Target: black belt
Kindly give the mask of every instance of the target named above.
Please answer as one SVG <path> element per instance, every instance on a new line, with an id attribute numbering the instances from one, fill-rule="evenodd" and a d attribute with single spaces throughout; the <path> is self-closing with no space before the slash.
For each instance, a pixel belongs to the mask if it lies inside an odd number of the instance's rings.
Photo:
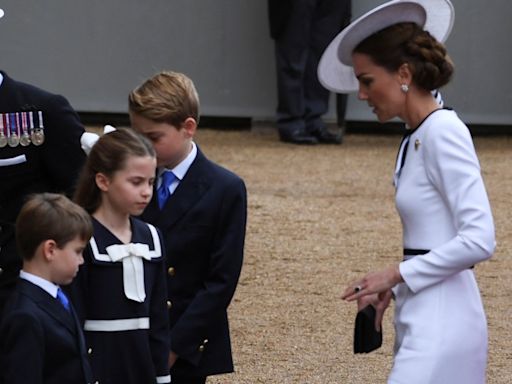
<path id="1" fill-rule="evenodd" d="M 427 253 L 431 251 L 430 250 L 418 249 L 410 249 L 404 248 L 403 250 L 403 254 L 404 256 L 408 255 L 409 256 L 422 255 Z"/>
<path id="2" fill-rule="evenodd" d="M 410 249 L 404 248 L 403 251 L 403 255 L 406 256 L 410 256 L 423 255 L 429 252 L 430 252 L 430 250 L 418 249 Z M 468 267 L 469 269 L 473 269 L 475 265 L 471 265 L 473 266 Z"/>

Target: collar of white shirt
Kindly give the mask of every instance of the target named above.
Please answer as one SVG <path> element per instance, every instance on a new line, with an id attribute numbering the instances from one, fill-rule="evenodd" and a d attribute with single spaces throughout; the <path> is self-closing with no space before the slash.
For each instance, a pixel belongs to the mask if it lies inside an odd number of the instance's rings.
<path id="1" fill-rule="evenodd" d="M 158 170 L 158 174 L 157 189 L 161 184 L 162 180 L 161 176 L 163 172 L 168 171 L 172 171 L 177 178 L 178 179 L 171 184 L 170 189 L 174 190 L 179 182 L 183 179 L 191 165 L 195 159 L 197 155 L 197 148 L 196 144 L 192 141 L 192 148 L 190 152 L 185 159 L 172 169 L 162 168 Z"/>
<path id="2" fill-rule="evenodd" d="M 23 279 L 28 281 L 38 286 L 47 292 L 53 297 L 56 298 L 57 296 L 57 291 L 59 287 L 53 283 L 47 280 L 35 275 L 22 270 L 21 269 L 19 277 Z"/>

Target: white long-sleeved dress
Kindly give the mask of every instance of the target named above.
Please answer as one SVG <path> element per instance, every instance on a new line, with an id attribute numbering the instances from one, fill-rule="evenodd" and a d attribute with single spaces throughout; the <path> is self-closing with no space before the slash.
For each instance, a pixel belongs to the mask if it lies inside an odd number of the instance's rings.
<path id="1" fill-rule="evenodd" d="M 487 358 L 487 322 L 472 266 L 491 257 L 495 247 L 494 225 L 491 210 L 471 136 L 467 127 L 452 110 L 441 109 L 428 116 L 409 137 L 406 160 L 400 170 L 401 157 L 399 152 L 395 177 L 396 193 L 396 205 L 402 221 L 404 249 L 416 249 L 429 250 L 426 254 L 412 257 L 400 264 L 400 272 L 405 282 L 396 286 L 395 328 L 396 334 L 394 363 L 387 384 L 484 384 Z"/>

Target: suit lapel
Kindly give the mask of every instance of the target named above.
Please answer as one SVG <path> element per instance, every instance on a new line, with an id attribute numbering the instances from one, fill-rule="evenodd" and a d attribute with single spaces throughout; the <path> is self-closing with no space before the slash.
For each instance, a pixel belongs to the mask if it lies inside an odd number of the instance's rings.
<path id="1" fill-rule="evenodd" d="M 82 331 L 81 332 L 82 327 L 79 320 L 73 305 L 70 302 L 70 306 L 72 317 L 72 318 L 74 325 L 74 330 L 76 331 L 76 335 L 78 340 L 80 351 L 85 351 L 86 349 L 86 345 L 84 335 Z"/>
<path id="2" fill-rule="evenodd" d="M 143 219 L 152 223 L 161 228 L 168 228 L 172 226 L 192 208 L 202 197 L 208 190 L 212 183 L 211 175 L 207 172 L 209 162 L 198 148 L 196 159 L 191 165 L 185 176 L 167 202 L 162 211 L 158 207 L 155 193 L 150 204 L 146 209 L 143 215 Z"/>
<path id="3" fill-rule="evenodd" d="M 48 293 L 41 288 L 23 279 L 20 279 L 21 289 L 21 293 L 27 296 L 39 306 L 43 311 L 63 325 L 74 335 L 76 334 L 76 329 L 73 317 L 59 302 Z"/>

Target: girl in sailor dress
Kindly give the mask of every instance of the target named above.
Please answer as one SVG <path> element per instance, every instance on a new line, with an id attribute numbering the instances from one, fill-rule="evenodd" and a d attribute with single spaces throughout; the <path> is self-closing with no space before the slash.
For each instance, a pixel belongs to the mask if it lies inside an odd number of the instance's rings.
<path id="1" fill-rule="evenodd" d="M 92 147 L 75 194 L 75 201 L 84 207 L 93 217 L 94 233 L 84 253 L 84 262 L 70 289 L 72 297 L 83 325 L 90 360 L 95 380 L 102 384 L 109 383 L 115 384 L 170 383 L 168 362 L 169 350 L 168 310 L 166 300 L 167 295 L 165 275 L 164 252 L 159 231 L 153 226 L 134 217 L 140 214 L 151 199 L 156 166 L 155 154 L 151 143 L 132 130 L 120 129 L 104 135 Z"/>
<path id="2" fill-rule="evenodd" d="M 454 111 L 440 108 L 430 91 L 448 83 L 454 68 L 444 47 L 418 25 L 412 22 L 394 24 L 367 37 L 353 50 L 352 57 L 354 71 L 359 81 L 359 98 L 368 102 L 381 122 L 399 116 L 410 128 L 400 147 L 395 170 L 396 206 L 402 222 L 404 255 L 403 261 L 384 269 L 370 273 L 354 281 L 345 290 L 341 298 L 351 301 L 357 300 L 359 309 L 371 303 L 377 310 L 376 329 L 392 297 L 395 297 L 395 356 L 387 384 L 485 384 L 487 356 L 487 323 L 473 268 L 474 265 L 491 257 L 495 247 L 494 225 L 490 206 L 470 132 Z"/>

